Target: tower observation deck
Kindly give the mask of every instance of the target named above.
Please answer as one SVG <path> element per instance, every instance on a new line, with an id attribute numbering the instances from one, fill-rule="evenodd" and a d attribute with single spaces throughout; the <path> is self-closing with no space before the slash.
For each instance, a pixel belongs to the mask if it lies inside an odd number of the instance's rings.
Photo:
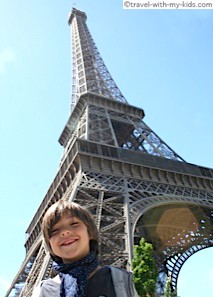
<path id="1" fill-rule="evenodd" d="M 192 255 L 202 249 L 207 248 L 213 245 L 213 230 L 212 226 L 213 208 L 213 170 L 186 162 L 155 133 L 143 120 L 145 115 L 142 109 L 129 104 L 114 81 L 102 59 L 86 24 L 87 17 L 85 13 L 73 8 L 68 20 L 72 33 L 73 69 L 72 84 L 71 113 L 59 138 L 59 142 L 63 147 L 63 155 L 56 175 L 27 229 L 27 239 L 25 243 L 26 256 L 5 297 L 19 296 L 24 297 L 30 297 L 35 286 L 42 280 L 52 275 L 52 263 L 41 236 L 41 225 L 44 214 L 49 206 L 60 199 L 78 202 L 88 208 L 94 215 L 101 239 L 100 256 L 103 265 L 110 264 L 131 270 L 131 262 L 133 254 L 133 245 L 138 243 L 141 237 L 153 244 L 154 251 L 159 273 L 171 273 L 172 289 L 176 288 L 178 275 L 183 264 Z M 158 296 L 163 296 L 159 285 Z"/>

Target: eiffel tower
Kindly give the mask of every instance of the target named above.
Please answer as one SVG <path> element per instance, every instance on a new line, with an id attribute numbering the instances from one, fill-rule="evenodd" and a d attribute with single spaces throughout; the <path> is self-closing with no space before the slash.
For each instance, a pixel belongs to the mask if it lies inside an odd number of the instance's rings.
<path id="1" fill-rule="evenodd" d="M 133 245 L 138 243 L 141 237 L 153 244 L 159 275 L 171 274 L 172 288 L 176 290 L 178 275 L 182 266 L 189 257 L 202 249 L 207 248 L 213 245 L 212 227 L 213 205 L 213 170 L 187 163 L 176 153 L 143 121 L 144 113 L 142 109 L 129 105 L 127 101 L 112 78 L 99 53 L 86 24 L 87 17 L 85 13 L 73 8 L 68 22 L 72 29 L 73 71 L 72 86 L 71 113 L 59 139 L 60 144 L 65 148 L 58 171 L 30 224 L 27 230 L 28 237 L 25 244 L 26 256 L 5 297 L 19 296 L 24 297 L 30 297 L 35 286 L 42 280 L 52 275 L 52 263 L 41 237 L 41 224 L 44 214 L 51 204 L 61 199 L 77 202 L 87 207 L 94 214 L 101 238 L 100 252 L 102 264 L 110 264 L 131 269 L 131 262 L 133 254 Z M 159 284 L 158 296 L 161 296 L 161 288 Z"/>

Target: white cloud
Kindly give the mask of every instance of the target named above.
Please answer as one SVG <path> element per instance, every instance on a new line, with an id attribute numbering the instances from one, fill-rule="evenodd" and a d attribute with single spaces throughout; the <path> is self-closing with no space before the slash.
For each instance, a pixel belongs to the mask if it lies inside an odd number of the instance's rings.
<path id="1" fill-rule="evenodd" d="M 7 48 L 8 49 L 5 49 L 1 51 L 0 52 L 0 74 L 4 74 L 7 64 L 15 59 L 15 55 L 13 51 L 11 49 Z"/>

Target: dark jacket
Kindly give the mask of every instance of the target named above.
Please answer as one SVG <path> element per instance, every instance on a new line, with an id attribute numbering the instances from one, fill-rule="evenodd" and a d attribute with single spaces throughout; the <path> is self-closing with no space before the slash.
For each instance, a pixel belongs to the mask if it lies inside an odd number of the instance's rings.
<path id="1" fill-rule="evenodd" d="M 116 297 L 139 297 L 134 286 L 133 282 L 132 273 L 125 270 L 113 266 L 109 266 L 110 269 L 115 292 L 116 293 Z M 40 285 L 34 291 L 32 295 L 32 297 L 59 297 L 60 295 L 60 283 L 57 282 L 52 279 L 48 279 L 43 281 L 42 281 Z"/>

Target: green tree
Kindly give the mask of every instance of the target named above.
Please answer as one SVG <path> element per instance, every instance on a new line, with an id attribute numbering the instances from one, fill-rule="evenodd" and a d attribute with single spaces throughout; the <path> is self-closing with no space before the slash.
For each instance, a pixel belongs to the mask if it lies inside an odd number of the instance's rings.
<path id="1" fill-rule="evenodd" d="M 177 292 L 175 291 L 172 292 L 171 287 L 171 276 L 168 276 L 167 279 L 166 283 L 165 292 L 163 297 L 178 297 L 177 294 Z"/>
<path id="2" fill-rule="evenodd" d="M 132 263 L 133 273 L 133 278 L 137 292 L 142 297 L 151 297 L 155 296 L 155 290 L 158 272 L 157 270 L 155 261 L 153 253 L 153 248 L 152 244 L 146 242 L 144 238 L 141 238 L 139 245 L 138 245 L 134 247 L 134 255 Z"/>

